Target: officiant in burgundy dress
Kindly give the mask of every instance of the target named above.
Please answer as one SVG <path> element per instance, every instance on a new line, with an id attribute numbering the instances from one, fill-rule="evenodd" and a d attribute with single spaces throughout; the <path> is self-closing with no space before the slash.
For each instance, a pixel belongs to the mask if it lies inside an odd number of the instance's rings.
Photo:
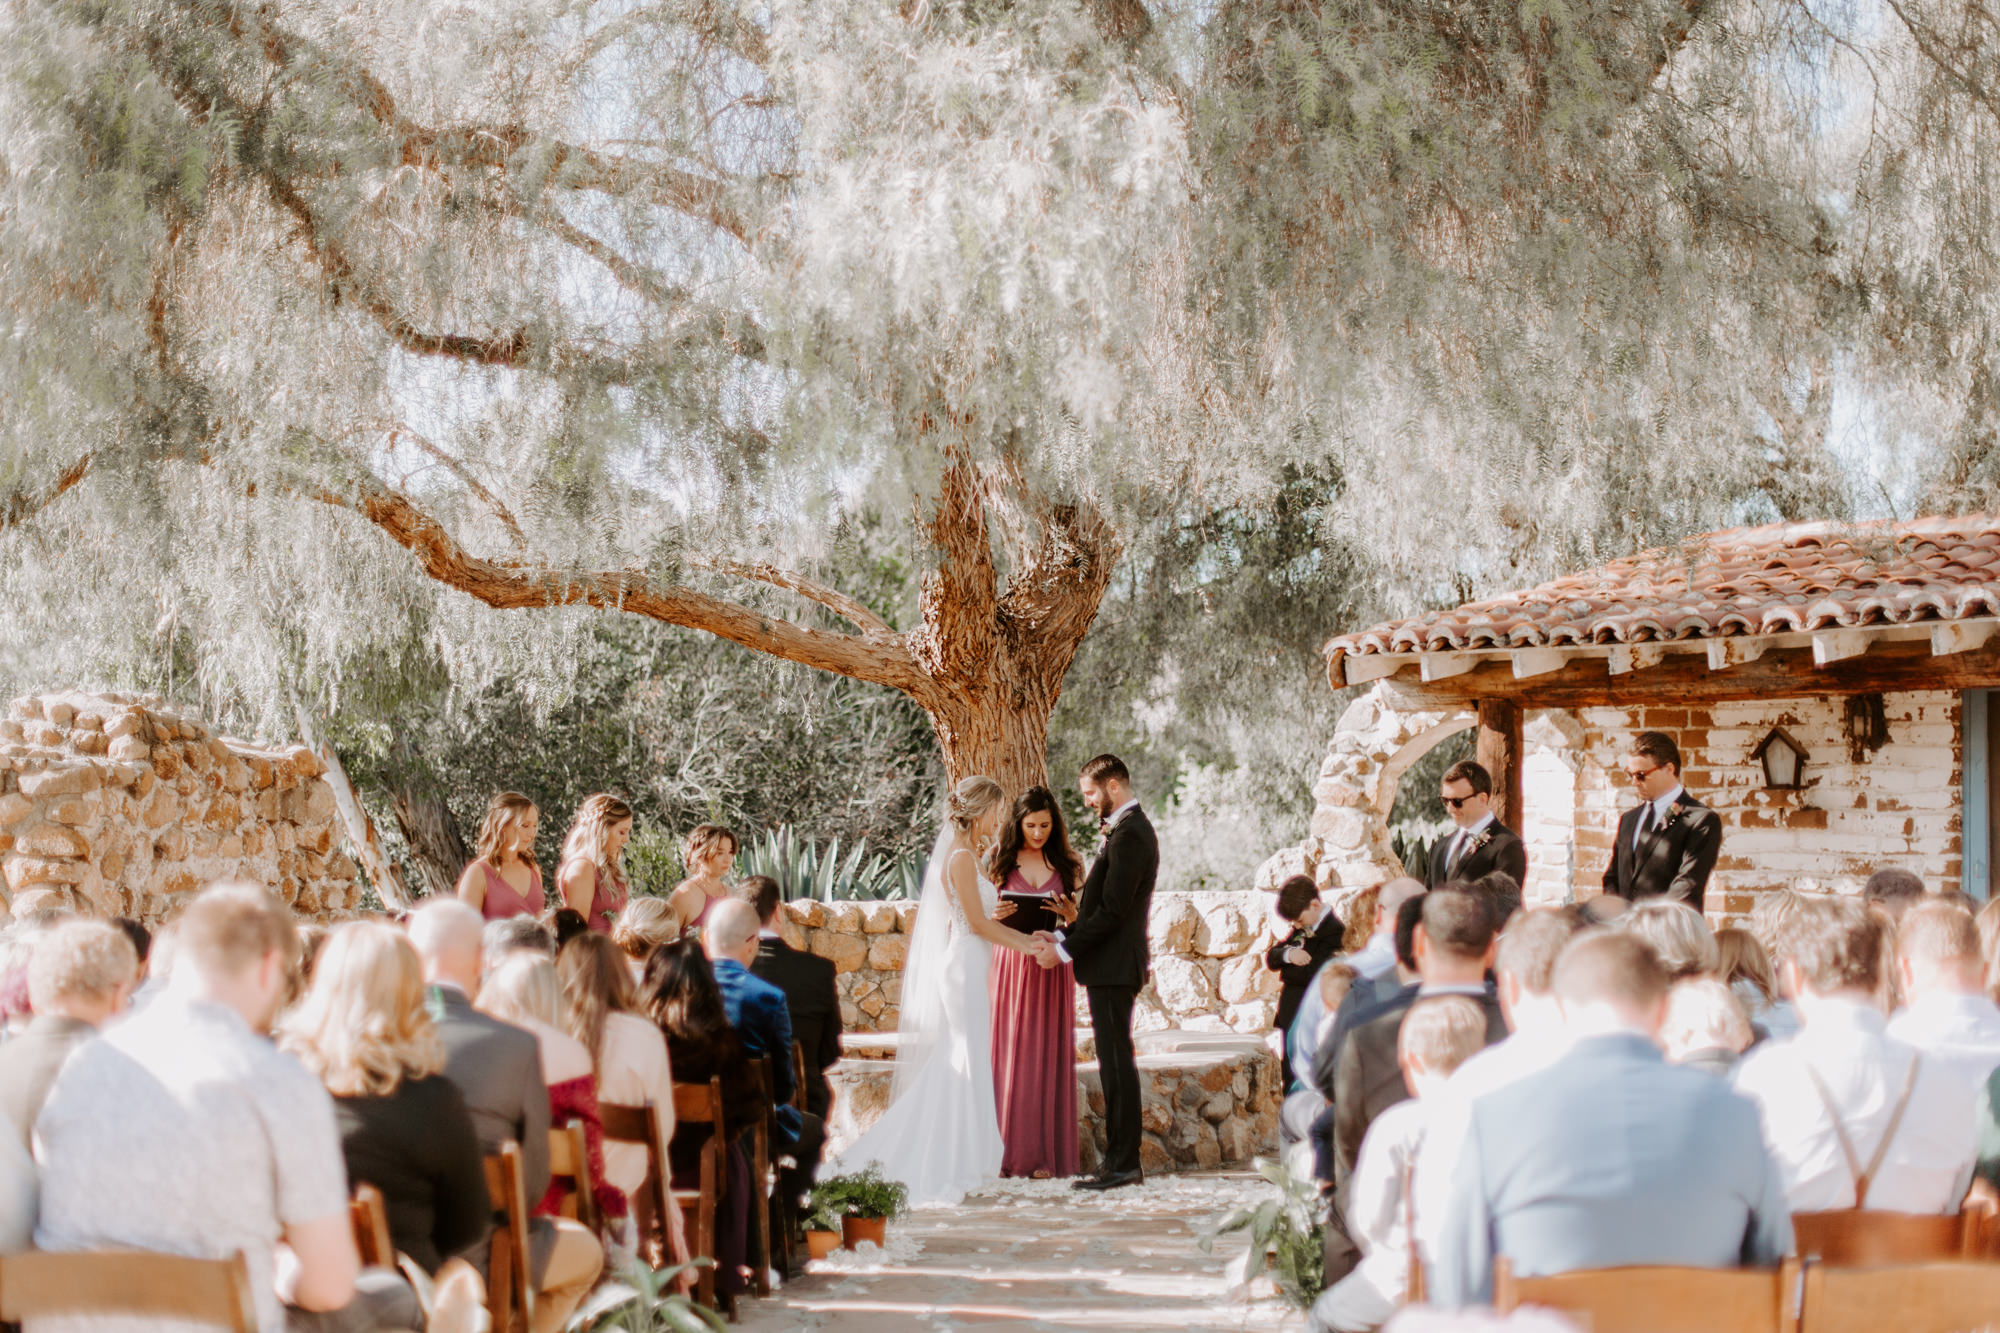
<path id="1" fill-rule="evenodd" d="M 1031 955 L 996 950 L 991 971 L 994 1082 L 999 1123 L 1005 1145 L 1002 1174 L 1015 1177 L 1070 1177 L 1078 1170 L 1078 1119 L 1076 1099 L 1074 975 L 1068 962 L 1044 969 Z M 1019 797 L 992 858 L 989 877 L 1002 895 L 994 917 L 1023 932 L 1053 929 L 1075 917 L 1073 896 L 1082 877 L 1082 864 L 1068 841 L 1058 803 L 1047 787 L 1035 786 Z"/>

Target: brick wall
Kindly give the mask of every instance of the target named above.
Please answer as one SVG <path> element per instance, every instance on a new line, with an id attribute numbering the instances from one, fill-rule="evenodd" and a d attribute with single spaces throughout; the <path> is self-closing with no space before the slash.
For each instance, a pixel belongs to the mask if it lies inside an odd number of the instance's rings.
<path id="1" fill-rule="evenodd" d="M 1619 813 L 1636 802 L 1620 768 L 1625 742 L 1636 729 L 1665 730 L 1683 748 L 1688 789 L 1724 814 L 1725 844 L 1707 897 L 1711 915 L 1734 917 L 1749 912 L 1755 892 L 1808 880 L 1830 890 L 1855 893 L 1872 870 L 1894 864 L 1914 870 L 1935 890 L 1957 889 L 1960 881 L 1960 702 L 1953 692 L 1910 692 L 1884 696 L 1888 741 L 1877 751 L 1856 753 L 1849 740 L 1842 699 L 1798 698 L 1687 707 L 1596 709 L 1530 718 L 1523 788 L 1531 850 L 1530 896 L 1560 901 L 1566 877 L 1579 898 L 1597 889 L 1610 855 Z M 1803 789 L 1769 791 L 1752 753 L 1773 726 L 1781 726 L 1808 751 Z M 1575 837 L 1566 868 L 1547 833 L 1562 824 L 1564 809 L 1571 812 Z"/>

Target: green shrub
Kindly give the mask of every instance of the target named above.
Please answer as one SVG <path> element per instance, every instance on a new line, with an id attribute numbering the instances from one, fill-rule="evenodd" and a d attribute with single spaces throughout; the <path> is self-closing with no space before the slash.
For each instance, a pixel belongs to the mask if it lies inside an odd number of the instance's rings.
<path id="1" fill-rule="evenodd" d="M 1225 1216 L 1197 1240 L 1204 1253 L 1212 1253 L 1215 1239 L 1239 1231 L 1249 1232 L 1249 1249 L 1233 1264 L 1230 1277 L 1237 1286 L 1269 1272 L 1283 1297 L 1298 1309 L 1308 1309 L 1324 1288 L 1325 1239 L 1322 1202 L 1317 1181 L 1281 1159 L 1258 1158 L 1253 1167 L 1278 1189 L 1278 1196 L 1252 1208 L 1239 1209 Z"/>
<path id="2" fill-rule="evenodd" d="M 863 1171 L 820 1181 L 812 1191 L 808 1201 L 809 1217 L 836 1219 L 833 1226 L 823 1229 L 837 1229 L 838 1219 L 844 1217 L 893 1219 L 902 1215 L 908 1208 L 907 1189 L 902 1183 L 885 1178 L 873 1164 Z"/>
<path id="3" fill-rule="evenodd" d="M 866 840 L 858 840 L 844 852 L 839 837 L 825 843 L 798 833 L 792 825 L 784 824 L 751 837 L 741 849 L 736 864 L 740 875 L 765 875 L 777 881 L 784 900 L 809 899 L 823 902 L 844 901 L 915 900 L 920 894 L 924 856 L 917 854 L 890 856 L 870 852 Z"/>

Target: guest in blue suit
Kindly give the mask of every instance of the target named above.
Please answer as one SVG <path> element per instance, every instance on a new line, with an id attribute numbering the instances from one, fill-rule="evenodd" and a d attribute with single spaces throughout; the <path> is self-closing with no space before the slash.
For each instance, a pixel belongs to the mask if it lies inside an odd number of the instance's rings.
<path id="1" fill-rule="evenodd" d="M 795 1089 L 792 1027 L 787 1001 L 782 990 L 751 973 L 750 965 L 758 953 L 760 924 L 753 908 L 738 899 L 715 901 L 705 922 L 702 937 L 729 1020 L 750 1058 L 769 1056 L 778 1131 L 776 1148 L 798 1162 L 797 1175 L 787 1174 L 786 1189 L 802 1192 L 811 1186 L 825 1144 L 824 1121 L 791 1105 Z"/>
<path id="2" fill-rule="evenodd" d="M 1493 1260 L 1504 1255 L 1523 1277 L 1628 1265 L 1675 1265 L 1719 1268 L 1773 1264 L 1792 1251 L 1791 1223 L 1780 1174 L 1764 1144 L 1755 1107 L 1708 1073 L 1667 1064 L 1655 1043 L 1669 990 L 1665 972 L 1648 945 L 1624 933 L 1591 932 L 1571 943 L 1556 966 L 1555 989 L 1575 1045 L 1547 1070 L 1477 1098 L 1470 1107 L 1471 1121 L 1431 1263 L 1430 1298 L 1441 1307 L 1457 1307 L 1489 1301 Z"/>

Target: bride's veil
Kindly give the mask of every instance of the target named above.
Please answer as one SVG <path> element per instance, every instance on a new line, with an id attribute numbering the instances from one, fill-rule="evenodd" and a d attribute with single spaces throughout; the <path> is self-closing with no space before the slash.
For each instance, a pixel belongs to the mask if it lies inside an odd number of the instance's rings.
<path id="1" fill-rule="evenodd" d="M 895 1066 L 892 1079 L 891 1099 L 899 1098 L 941 1043 L 949 1040 L 944 993 L 948 982 L 944 955 L 949 942 L 952 911 L 944 879 L 945 863 L 954 836 L 955 828 L 947 819 L 935 843 L 925 869 L 921 896 L 908 940 L 900 997 Z"/>

